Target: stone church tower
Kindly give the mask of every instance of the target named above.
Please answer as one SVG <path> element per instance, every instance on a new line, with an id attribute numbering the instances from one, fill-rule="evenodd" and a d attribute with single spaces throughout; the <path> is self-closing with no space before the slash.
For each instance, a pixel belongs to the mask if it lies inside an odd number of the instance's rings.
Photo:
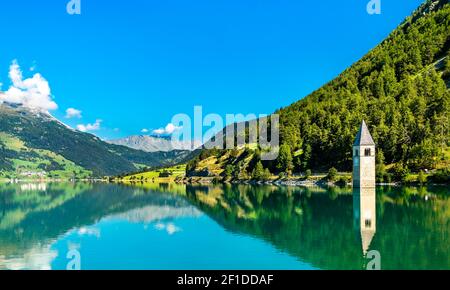
<path id="1" fill-rule="evenodd" d="M 371 187 L 375 187 L 375 144 L 371 135 L 364 120 L 363 120 L 360 128 L 353 145 L 353 187 L 360 188 Z"/>

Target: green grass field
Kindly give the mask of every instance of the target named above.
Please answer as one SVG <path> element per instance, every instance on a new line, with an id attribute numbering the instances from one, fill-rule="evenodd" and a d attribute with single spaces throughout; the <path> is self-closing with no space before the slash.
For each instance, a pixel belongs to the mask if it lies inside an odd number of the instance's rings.
<path id="1" fill-rule="evenodd" d="M 26 172 L 45 172 L 47 178 L 54 178 L 67 179 L 75 177 L 78 178 L 84 178 L 89 177 L 92 173 L 71 161 L 66 159 L 62 156 L 47 150 L 31 148 L 27 147 L 25 143 L 13 136 L 0 131 L 0 146 L 9 151 L 9 156 L 6 158 L 15 170 L 0 170 L 0 178 L 38 178 L 36 177 L 23 175 Z"/>
<path id="2" fill-rule="evenodd" d="M 179 165 L 171 167 L 150 171 L 126 176 L 118 180 L 123 182 L 142 181 L 146 181 L 171 182 L 178 178 L 185 177 L 186 165 L 182 164 L 184 165 Z M 168 173 L 169 176 L 164 176 L 164 173 Z"/>

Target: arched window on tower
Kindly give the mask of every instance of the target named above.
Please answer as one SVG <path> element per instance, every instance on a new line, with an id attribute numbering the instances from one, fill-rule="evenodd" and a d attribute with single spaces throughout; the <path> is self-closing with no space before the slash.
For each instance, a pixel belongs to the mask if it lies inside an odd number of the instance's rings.
<path id="1" fill-rule="evenodd" d="M 370 148 L 366 148 L 365 151 L 365 156 L 371 156 L 371 149 Z"/>
<path id="2" fill-rule="evenodd" d="M 355 149 L 354 157 L 355 155 L 355 157 L 359 156 L 359 153 L 357 149 Z"/>

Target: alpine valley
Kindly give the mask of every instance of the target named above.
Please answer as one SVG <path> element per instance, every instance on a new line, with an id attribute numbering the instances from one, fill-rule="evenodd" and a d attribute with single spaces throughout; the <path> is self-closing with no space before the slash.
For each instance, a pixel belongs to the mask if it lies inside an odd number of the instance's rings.
<path id="1" fill-rule="evenodd" d="M 91 134 L 78 131 L 67 126 L 45 112 L 29 109 L 20 105 L 3 103 L 0 107 L 0 178 L 85 178 L 109 176 L 129 172 L 137 171 L 147 167 L 160 167 L 173 165 L 185 161 L 191 152 L 184 150 L 146 152 L 119 145 L 110 144 Z"/>

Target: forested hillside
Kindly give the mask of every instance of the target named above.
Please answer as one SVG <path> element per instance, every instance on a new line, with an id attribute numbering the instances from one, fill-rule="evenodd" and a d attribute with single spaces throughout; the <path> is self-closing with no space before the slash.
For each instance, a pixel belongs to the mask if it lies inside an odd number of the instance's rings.
<path id="1" fill-rule="evenodd" d="M 450 5 L 447 0 L 427 1 L 411 16 L 406 19 L 388 38 L 336 78 L 313 93 L 288 107 L 280 109 L 276 113 L 280 115 L 281 153 L 276 162 L 262 162 L 273 173 L 288 172 L 325 171 L 332 167 L 349 172 L 352 164 L 351 147 L 361 121 L 365 120 L 378 147 L 377 152 L 378 169 L 383 172 L 385 164 L 397 164 L 400 171 L 404 168 L 415 171 L 440 167 L 448 168 L 449 160 L 450 64 Z M 258 149 L 254 153 L 253 162 L 248 162 L 248 167 L 237 166 L 240 158 L 226 157 L 229 171 L 241 171 L 233 173 L 237 177 L 242 170 L 251 173 L 258 162 Z M 188 170 L 194 171 L 202 156 L 188 164 Z M 219 159 L 222 153 L 215 151 Z M 205 158 L 212 154 L 202 153 Z M 248 160 L 248 149 L 246 155 Z"/>
<path id="2" fill-rule="evenodd" d="M 449 139 L 449 95 L 448 84 L 450 72 L 449 48 L 450 44 L 450 4 L 445 1 L 429 1 L 409 18 L 384 41 L 377 47 L 331 82 L 297 103 L 280 110 L 282 143 L 287 144 L 294 151 L 302 148 L 304 153 L 296 163 L 298 169 L 305 168 L 336 167 L 347 170 L 351 169 L 351 145 L 362 119 L 365 119 L 378 146 L 379 156 L 384 155 L 384 163 L 403 162 L 414 168 L 431 168 L 438 162 L 447 147 Z"/>

